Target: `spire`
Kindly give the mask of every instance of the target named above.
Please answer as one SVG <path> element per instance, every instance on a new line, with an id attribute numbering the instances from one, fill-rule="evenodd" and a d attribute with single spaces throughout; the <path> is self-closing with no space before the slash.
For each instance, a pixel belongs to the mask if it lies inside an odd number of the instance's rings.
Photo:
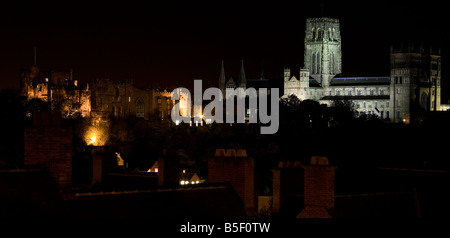
<path id="1" fill-rule="evenodd" d="M 219 89 L 223 91 L 225 90 L 225 80 L 226 82 L 224 67 L 224 63 L 222 59 L 221 63 L 221 67 L 219 79 Z"/>
<path id="2" fill-rule="evenodd" d="M 243 60 L 241 60 L 241 66 L 240 73 L 238 81 L 238 87 L 240 87 L 246 89 L 246 79 L 245 75 L 244 66 Z"/>
<path id="3" fill-rule="evenodd" d="M 262 68 L 261 75 L 261 80 L 265 79 L 266 78 L 263 66 Z"/>

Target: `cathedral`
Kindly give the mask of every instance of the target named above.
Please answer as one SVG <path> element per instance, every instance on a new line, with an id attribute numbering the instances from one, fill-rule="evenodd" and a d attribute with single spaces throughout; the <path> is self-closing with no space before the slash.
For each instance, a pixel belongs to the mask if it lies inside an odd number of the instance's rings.
<path id="1" fill-rule="evenodd" d="M 224 66 L 224 62 L 222 60 L 219 81 L 219 88 L 224 96 L 226 96 L 228 92 L 233 93 L 236 88 L 241 88 L 245 90 L 248 88 L 255 88 L 258 95 L 259 88 L 267 88 L 268 90 L 267 92 L 270 96 L 271 81 L 264 75 L 264 69 L 262 69 L 260 78 L 252 79 L 247 79 L 244 68 L 244 62 L 242 59 L 239 75 L 237 82 L 231 76 L 227 81 L 226 79 Z"/>
<path id="2" fill-rule="evenodd" d="M 390 61 L 391 65 L 390 76 L 372 77 L 340 77 L 342 70 L 342 59 L 340 25 L 338 19 L 322 17 L 324 18 L 310 18 L 306 20 L 306 27 L 304 43 L 304 66 L 300 71 L 298 77 L 292 75 L 289 68 L 284 68 L 284 94 L 281 98 L 285 98 L 291 95 L 295 95 L 301 100 L 314 100 L 324 104 L 331 105 L 334 100 L 348 100 L 352 102 L 359 115 L 369 115 L 374 114 L 383 119 L 399 122 L 409 123 L 411 119 L 411 109 L 420 108 L 426 111 L 448 110 L 448 105 L 441 104 L 441 59 L 440 50 L 436 50 L 419 45 L 409 44 L 392 45 L 390 51 Z"/>

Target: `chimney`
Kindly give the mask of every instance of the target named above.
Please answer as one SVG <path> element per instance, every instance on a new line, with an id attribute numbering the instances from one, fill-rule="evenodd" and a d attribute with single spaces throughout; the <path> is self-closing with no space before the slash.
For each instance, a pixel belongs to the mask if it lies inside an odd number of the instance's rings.
<path id="1" fill-rule="evenodd" d="M 102 181 L 102 175 L 103 165 L 102 167 L 103 161 L 104 147 L 102 146 L 94 146 L 92 150 L 92 158 L 93 162 L 92 167 L 92 184 L 100 184 Z"/>
<path id="2" fill-rule="evenodd" d="M 279 162 L 278 166 L 279 167 L 273 170 L 273 199 L 272 208 L 274 214 L 279 214 L 282 210 L 283 204 L 290 196 L 295 195 L 299 195 L 303 194 L 304 175 L 303 171 L 303 167 L 299 161 L 290 161 L 288 162 Z"/>
<path id="3" fill-rule="evenodd" d="M 158 159 L 158 185 L 161 186 L 174 186 L 179 185 L 179 163 L 178 158 L 175 156 L 175 152 L 172 150 L 167 151 L 167 149 L 163 149 L 163 156 L 159 158 Z"/>
<path id="4" fill-rule="evenodd" d="M 334 208 L 335 200 L 335 166 L 330 166 L 327 157 L 312 156 L 310 165 L 303 166 L 304 170 L 304 208 L 296 218 L 332 218 L 328 211 L 328 210 Z"/>
<path id="5" fill-rule="evenodd" d="M 254 170 L 254 159 L 247 156 L 246 150 L 238 150 L 230 149 L 226 150 L 222 149 L 217 149 L 214 157 L 210 157 L 208 160 L 208 179 L 210 183 L 229 182 L 241 199 L 243 201 L 247 215 L 252 216 L 256 216 L 256 198 L 255 193 Z"/>
<path id="6" fill-rule="evenodd" d="M 33 125 L 24 127 L 24 166 L 42 166 L 47 169 L 58 186 L 59 190 L 64 193 L 71 190 L 72 184 L 72 128 L 66 125 L 62 125 L 60 119 L 56 113 L 44 112 L 35 112 L 33 116 Z"/>

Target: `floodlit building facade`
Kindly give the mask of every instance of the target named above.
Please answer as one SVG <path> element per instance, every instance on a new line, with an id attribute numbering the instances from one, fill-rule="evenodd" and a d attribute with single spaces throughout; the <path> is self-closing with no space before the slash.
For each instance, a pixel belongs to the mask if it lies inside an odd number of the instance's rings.
<path id="1" fill-rule="evenodd" d="M 440 51 L 425 47 L 422 45 L 408 44 L 392 45 L 390 52 L 391 69 L 390 76 L 376 77 L 341 77 L 342 69 L 342 57 L 340 27 L 339 20 L 331 18 L 309 18 L 306 22 L 304 57 L 304 66 L 300 70 L 298 78 L 292 75 L 289 68 L 284 68 L 284 94 L 281 98 L 285 98 L 291 95 L 295 95 L 302 100 L 310 99 L 329 105 L 336 99 L 352 101 L 356 111 L 360 114 L 374 114 L 383 119 L 387 118 L 393 121 L 401 121 L 409 123 L 411 115 L 411 110 L 439 111 L 449 108 L 445 105 L 441 105 L 441 58 Z"/>

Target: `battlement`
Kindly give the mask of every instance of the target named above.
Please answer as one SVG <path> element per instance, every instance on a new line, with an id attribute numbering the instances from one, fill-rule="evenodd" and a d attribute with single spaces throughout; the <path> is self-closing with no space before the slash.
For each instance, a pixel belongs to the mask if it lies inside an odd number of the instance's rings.
<path id="1" fill-rule="evenodd" d="M 414 53 L 428 55 L 435 55 L 440 56 L 441 54 L 441 49 L 439 48 L 434 48 L 429 45 L 423 43 L 407 42 L 403 42 L 399 43 L 396 43 L 391 45 L 390 49 L 390 53 Z"/>
<path id="2" fill-rule="evenodd" d="M 332 23 L 339 24 L 339 19 L 333 18 L 323 17 L 321 18 L 307 18 L 306 21 L 307 25 L 309 23 Z"/>

